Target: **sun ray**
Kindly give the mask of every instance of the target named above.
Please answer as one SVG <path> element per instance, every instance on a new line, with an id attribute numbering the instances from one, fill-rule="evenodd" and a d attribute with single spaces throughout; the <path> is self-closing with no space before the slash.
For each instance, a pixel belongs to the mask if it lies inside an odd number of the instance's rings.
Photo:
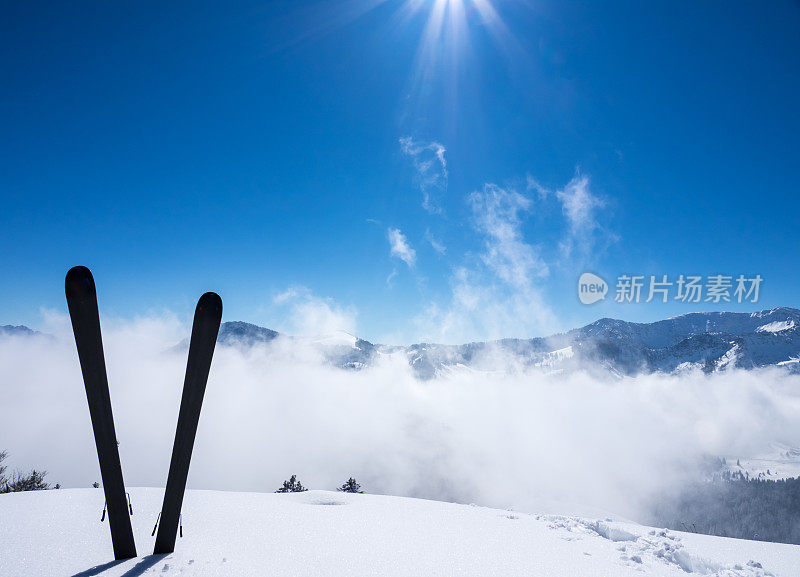
<path id="1" fill-rule="evenodd" d="M 475 42 L 477 32 L 487 36 L 510 60 L 518 51 L 519 47 L 492 0 L 323 0 L 313 5 L 313 11 L 320 23 L 308 27 L 301 39 L 325 34 L 345 26 L 376 10 L 387 8 L 392 14 L 386 24 L 394 34 L 403 30 L 420 35 L 404 93 L 404 106 L 410 108 L 401 112 L 402 117 L 430 118 L 443 110 L 455 117 L 458 106 L 459 90 L 463 91 L 470 81 L 469 64 L 479 55 L 476 46 L 483 46 L 485 42 Z M 442 94 L 441 108 L 430 108 L 436 93 Z"/>

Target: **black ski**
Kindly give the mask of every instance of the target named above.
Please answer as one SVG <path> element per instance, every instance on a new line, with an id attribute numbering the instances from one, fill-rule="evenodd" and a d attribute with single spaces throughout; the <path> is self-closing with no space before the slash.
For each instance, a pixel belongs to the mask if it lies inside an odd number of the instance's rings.
<path id="1" fill-rule="evenodd" d="M 106 501 L 115 559 L 119 560 L 136 557 L 134 538 L 131 525 L 116 437 L 104 358 L 95 284 L 89 268 L 78 266 L 68 270 L 65 282 L 65 291 L 85 387 L 99 461 Z"/>
<path id="2" fill-rule="evenodd" d="M 174 444 L 155 545 L 154 554 L 172 553 L 174 549 L 187 477 L 203 399 L 222 315 L 222 300 L 216 293 L 208 292 L 201 297 L 196 308 L 192 330 L 185 378 Z"/>

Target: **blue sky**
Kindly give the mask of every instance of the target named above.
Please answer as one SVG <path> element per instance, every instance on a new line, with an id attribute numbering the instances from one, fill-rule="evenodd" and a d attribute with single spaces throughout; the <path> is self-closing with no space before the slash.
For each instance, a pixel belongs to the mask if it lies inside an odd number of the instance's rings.
<path id="1" fill-rule="evenodd" d="M 43 311 L 64 311 L 63 275 L 72 264 L 87 264 L 96 274 L 103 313 L 124 318 L 170 311 L 189 319 L 198 295 L 213 289 L 223 296 L 226 320 L 245 320 L 299 334 L 344 329 L 381 342 L 460 341 L 507 336 L 535 336 L 584 324 L 605 316 L 644 321 L 697 310 L 755 310 L 799 305 L 797 172 L 800 144 L 800 9 L 797 3 L 703 2 L 682 6 L 664 2 L 580 3 L 470 0 L 351 0 L 332 2 L 70 4 L 18 3 L 6 9 L 0 27 L 0 259 L 0 323 L 43 325 Z M 613 298 L 618 275 L 762 275 L 759 302 L 617 303 Z M 577 278 L 585 270 L 598 274 L 612 285 L 607 299 L 588 307 L 577 300 Z"/>

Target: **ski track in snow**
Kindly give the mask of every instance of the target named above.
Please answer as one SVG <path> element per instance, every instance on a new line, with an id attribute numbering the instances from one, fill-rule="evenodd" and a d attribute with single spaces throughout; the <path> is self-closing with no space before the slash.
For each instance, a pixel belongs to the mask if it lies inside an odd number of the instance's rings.
<path id="1" fill-rule="evenodd" d="M 725 577 L 798 576 L 800 564 L 800 546 L 730 539 L 655 529 L 627 522 L 548 515 L 533 515 L 474 506 L 378 495 L 355 495 L 324 491 L 288 494 L 188 491 L 183 511 L 184 537 L 178 539 L 175 554 L 150 556 L 154 541 L 151 532 L 164 489 L 130 488 L 135 511 L 132 521 L 140 557 L 122 562 L 113 561 L 107 522 L 99 522 L 104 492 L 96 489 L 76 489 L 0 495 L 0 577 L 32 576 L 101 577 L 178 576 L 187 577 L 277 575 L 381 575 L 566 576 L 624 577 L 634 575 L 673 576 L 691 574 Z"/>

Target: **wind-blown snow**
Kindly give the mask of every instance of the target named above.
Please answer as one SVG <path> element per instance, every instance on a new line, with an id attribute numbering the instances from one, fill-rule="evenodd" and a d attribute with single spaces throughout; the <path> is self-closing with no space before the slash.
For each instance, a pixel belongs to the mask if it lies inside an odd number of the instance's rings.
<path id="1" fill-rule="evenodd" d="M 795 576 L 800 565 L 800 546 L 730 539 L 654 529 L 630 523 L 524 513 L 407 498 L 314 491 L 290 494 L 234 493 L 207 491 L 187 491 L 183 509 L 184 537 L 177 540 L 175 554 L 150 556 L 154 542 L 151 532 L 163 495 L 163 489 L 130 489 L 134 508 L 133 525 L 140 558 L 114 563 L 107 522 L 99 522 L 104 498 L 101 489 L 60 490 L 0 495 L 0 574 L 4 576 L 128 577 L 148 575 L 192 577 L 305 576 L 481 576 L 568 577 L 683 576 L 687 573 L 723 577 Z"/>
<path id="2" fill-rule="evenodd" d="M 353 335 L 344 331 L 335 331 L 335 332 L 314 337 L 303 337 L 307 342 L 313 344 L 318 344 L 324 346 L 338 346 L 354 348 L 358 339 Z"/>

